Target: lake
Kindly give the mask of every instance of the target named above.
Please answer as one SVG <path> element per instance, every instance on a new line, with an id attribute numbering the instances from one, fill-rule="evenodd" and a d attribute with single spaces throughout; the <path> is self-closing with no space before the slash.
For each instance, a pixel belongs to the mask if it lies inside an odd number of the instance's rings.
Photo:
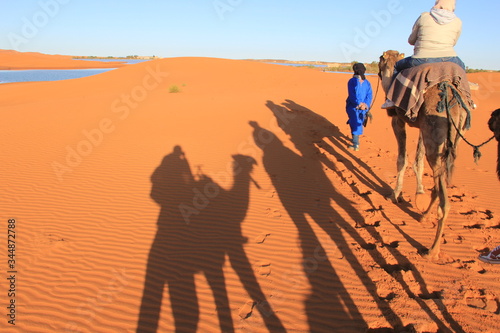
<path id="1" fill-rule="evenodd" d="M 149 61 L 148 59 L 121 59 L 103 58 L 105 59 L 96 58 L 90 59 L 74 58 L 74 60 L 96 61 L 105 62 L 119 62 L 129 64 L 133 64 Z"/>
<path id="2" fill-rule="evenodd" d="M 50 70 L 0 70 L 0 84 L 4 83 L 25 82 L 50 81 L 55 81 L 73 79 L 75 79 L 99 74 L 116 69 L 114 68 L 101 68 L 97 69 L 78 69 L 60 70 L 56 69 Z M 149 60 L 129 59 L 83 59 L 81 60 L 96 61 L 120 61 L 125 62 L 128 64 L 133 64 Z"/>
<path id="3" fill-rule="evenodd" d="M 101 69 L 88 69 L 52 70 L 0 70 L 0 84 L 4 83 L 23 82 L 50 81 L 55 81 L 80 78 L 99 74 L 116 69 L 114 68 L 103 68 Z M 82 59 L 80 60 L 113 62 L 120 61 L 125 62 L 128 64 L 135 64 L 149 60 L 135 59 Z M 271 63 L 274 64 L 298 67 L 309 66 L 304 64 L 278 63 Z M 352 74 L 352 72 L 329 72 L 334 73 Z M 315 67 L 327 67 L 324 65 L 315 65 Z"/>
<path id="4" fill-rule="evenodd" d="M 63 80 L 80 78 L 98 74 L 113 70 L 113 68 L 107 68 L 105 69 L 101 69 L 57 70 L 0 70 L 0 83 L 26 82 L 47 81 L 56 81 Z"/>

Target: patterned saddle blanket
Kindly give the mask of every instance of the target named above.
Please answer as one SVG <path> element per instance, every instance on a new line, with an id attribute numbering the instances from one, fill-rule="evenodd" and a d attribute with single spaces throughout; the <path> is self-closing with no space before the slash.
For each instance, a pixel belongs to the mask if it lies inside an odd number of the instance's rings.
<path id="1" fill-rule="evenodd" d="M 459 65 L 449 62 L 443 62 L 439 63 L 434 63 L 424 64 L 404 70 L 397 75 L 389 89 L 387 96 L 388 99 L 394 102 L 397 107 L 404 110 L 407 117 L 411 120 L 415 120 L 421 107 L 424 102 L 424 94 L 430 88 L 442 82 L 447 81 L 455 87 L 462 94 L 465 104 L 472 108 L 474 104 L 471 97 L 470 86 L 465 72 Z"/>

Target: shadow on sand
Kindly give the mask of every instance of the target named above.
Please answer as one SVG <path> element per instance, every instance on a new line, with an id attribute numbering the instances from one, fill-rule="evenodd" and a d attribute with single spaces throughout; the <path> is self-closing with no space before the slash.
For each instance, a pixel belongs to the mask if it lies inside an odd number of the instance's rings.
<path id="1" fill-rule="evenodd" d="M 276 118 L 281 129 L 288 134 L 298 153 L 284 145 L 276 135 L 252 121 L 254 143 L 263 151 L 263 165 L 286 211 L 297 228 L 302 255 L 302 268 L 311 289 L 304 303 L 310 332 L 388 332 L 411 331 L 413 327 L 404 326 L 403 321 L 393 310 L 388 299 L 380 299 L 377 286 L 353 251 L 352 240 L 381 268 L 391 275 L 396 286 L 415 302 L 442 331 L 463 330 L 447 311 L 441 299 L 429 291 L 421 274 L 405 255 L 400 252 L 396 243 L 388 247 L 391 265 L 377 247 L 366 242 L 367 237 L 383 244 L 383 239 L 374 226 L 365 225 L 365 212 L 360 212 L 355 204 L 336 188 L 326 173 L 332 170 L 341 182 L 346 182 L 343 172 L 347 168 L 357 181 L 378 194 L 390 192 L 390 187 L 365 163 L 345 149 L 348 138 L 326 119 L 292 100 L 279 105 L 269 101 L 266 105 Z M 223 269 L 226 257 L 260 314 L 269 332 L 286 332 L 285 328 L 270 306 L 257 280 L 243 247 L 246 240 L 242 234 L 241 225 L 247 213 L 252 179 L 250 175 L 256 162 L 251 156 L 233 155 L 233 185 L 228 191 L 204 174 L 193 175 L 183 151 L 178 145 L 163 160 L 151 177 L 152 184 L 151 197 L 161 207 L 157 225 L 158 229 L 149 254 L 137 332 L 157 332 L 162 308 L 164 288 L 168 290 L 176 332 L 197 332 L 200 313 L 194 275 L 203 273 L 211 289 L 216 305 L 221 332 L 235 332 Z M 363 318 L 352 295 L 354 291 L 346 288 L 338 274 L 348 265 L 390 327 L 370 327 Z M 380 209 L 383 222 L 389 223 L 414 246 L 420 246 Z M 419 293 L 414 293 L 403 277 L 402 270 L 412 274 L 420 289 Z M 353 194 L 362 198 L 376 211 L 376 206 L 369 196 L 359 192 L 356 186 L 349 184 Z M 320 240 L 315 231 L 317 225 L 330 237 L 327 242 Z M 417 214 L 408 207 L 400 206 L 411 217 L 419 218 Z M 425 300 L 435 302 L 434 312 Z M 342 268 L 338 262 L 334 258 L 342 258 Z M 435 312 L 439 310 L 442 320 Z"/>
<path id="2" fill-rule="evenodd" d="M 358 310 L 349 290 L 343 285 L 327 254 L 332 254 L 332 249 L 325 249 L 315 233 L 308 219 L 312 220 L 330 237 L 338 251 L 360 280 L 385 319 L 391 326 L 390 330 L 397 331 L 409 329 L 392 309 L 389 302 L 381 299 L 377 293 L 377 285 L 369 276 L 349 245 L 344 233 L 348 234 L 362 249 L 366 249 L 373 260 L 393 277 L 410 298 L 416 299 L 420 306 L 441 329 L 448 330 L 447 326 L 439 319 L 422 299 L 412 293 L 401 274 L 401 270 L 410 270 L 420 286 L 422 297 L 430 295 L 422 276 L 409 260 L 397 250 L 397 245 L 391 246 L 390 252 L 399 265 L 390 265 L 379 251 L 366 242 L 363 235 L 384 242 L 374 226 L 365 226 L 363 214 L 355 207 L 354 203 L 337 190 L 325 173 L 328 169 L 334 171 L 342 181 L 343 176 L 336 164 L 318 149 L 317 145 L 344 163 L 358 180 L 372 190 L 382 194 L 390 191 L 390 187 L 380 179 L 370 167 L 354 156 L 346 149 L 347 137 L 341 133 L 337 127 L 321 116 L 292 101 L 288 100 L 280 106 L 268 100 L 266 105 L 276 118 L 280 127 L 290 138 L 299 154 L 286 147 L 275 134 L 261 127 L 255 122 L 249 123 L 254 129 L 253 135 L 255 142 L 263 151 L 263 165 L 271 180 L 281 201 L 297 228 L 303 255 L 303 268 L 311 287 L 311 292 L 306 301 L 306 309 L 309 327 L 311 332 L 363 331 L 369 329 Z M 449 314 L 440 299 L 434 299 L 446 321 L 455 329 L 461 329 Z M 418 245 L 418 243 L 396 226 L 397 230 L 411 243 Z M 400 208 L 414 218 L 420 216 L 405 207 Z M 372 207 L 376 209 L 369 196 L 362 196 Z M 388 222 L 395 225 L 385 214 L 381 209 L 382 217 Z M 355 226 L 345 220 L 346 215 L 356 222 Z M 314 266 L 308 265 L 311 258 L 316 258 Z M 334 210 L 331 203 L 338 207 L 341 211 Z M 355 164 L 346 159 L 348 154 Z M 355 188 L 351 187 L 356 194 L 360 195 Z M 331 146 L 324 138 L 330 140 Z"/>
<path id="3" fill-rule="evenodd" d="M 195 274 L 203 273 L 212 291 L 216 305 L 221 332 L 234 332 L 234 328 L 223 270 L 223 266 L 227 256 L 232 267 L 260 313 L 269 331 L 276 332 L 285 332 L 283 325 L 271 308 L 256 278 L 243 246 L 246 241 L 242 234 L 241 225 L 247 213 L 251 179 L 250 174 L 255 163 L 252 157 L 241 155 L 233 155 L 233 187 L 226 191 L 205 174 L 193 175 L 188 162 L 180 146 L 175 146 L 173 152 L 166 156 L 151 176 L 152 186 L 151 197 L 161 208 L 157 225 L 157 232 L 149 253 L 144 288 L 138 323 L 137 332 L 156 332 L 158 328 L 163 298 L 163 290 L 167 285 L 176 332 L 197 332 L 199 317 L 198 295 L 195 284 Z"/>

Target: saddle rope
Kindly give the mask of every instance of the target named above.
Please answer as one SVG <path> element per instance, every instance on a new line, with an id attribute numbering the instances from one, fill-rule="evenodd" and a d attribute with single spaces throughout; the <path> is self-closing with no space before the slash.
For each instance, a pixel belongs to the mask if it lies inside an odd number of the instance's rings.
<path id="1" fill-rule="evenodd" d="M 377 97 L 380 85 L 380 77 L 381 76 L 377 75 L 377 86 L 375 94 L 373 98 L 372 99 L 371 105 L 370 105 L 366 114 L 366 118 L 364 122 L 364 126 L 366 126 L 366 123 L 369 118 L 371 124 L 372 120 L 373 122 L 373 116 L 371 113 L 373 106 Z"/>
<path id="2" fill-rule="evenodd" d="M 448 119 L 453 125 L 459 135 L 467 144 L 473 148 L 473 155 L 475 163 L 478 162 L 482 155 L 480 151 L 480 148 L 485 145 L 492 141 L 495 137 L 494 135 L 490 138 L 484 142 L 478 145 L 474 145 L 465 138 L 461 131 L 456 124 L 451 114 L 451 109 L 458 103 L 461 107 L 466 110 L 467 114 L 464 128 L 468 130 L 471 125 L 471 112 L 461 96 L 458 90 L 455 86 L 446 81 L 443 82 L 439 83 L 439 85 L 441 100 L 438 104 L 438 112 L 442 112 L 446 110 Z M 448 86 L 452 92 L 453 97 L 456 101 L 456 104 L 450 107 L 447 90 Z M 447 141 L 451 143 L 451 139 Z"/>

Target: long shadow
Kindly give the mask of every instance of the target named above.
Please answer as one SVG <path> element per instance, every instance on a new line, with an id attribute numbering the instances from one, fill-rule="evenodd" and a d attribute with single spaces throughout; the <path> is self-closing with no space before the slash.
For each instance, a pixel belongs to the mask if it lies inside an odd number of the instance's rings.
<path id="1" fill-rule="evenodd" d="M 289 135 L 291 140 L 302 155 L 311 157 L 335 172 L 343 179 L 342 173 L 338 169 L 333 162 L 320 153 L 314 143 L 318 144 L 344 164 L 351 171 L 358 181 L 381 194 L 389 188 L 366 164 L 354 156 L 350 156 L 364 170 L 361 170 L 347 159 L 346 155 L 351 154 L 340 141 L 345 138 L 336 127 L 327 120 L 316 114 L 312 111 L 292 101 L 288 100 L 280 106 L 268 101 L 267 105 L 276 117 L 281 128 Z M 337 225 L 344 230 L 359 243 L 362 248 L 370 249 L 369 253 L 375 262 L 393 276 L 410 298 L 414 298 L 421 307 L 428 315 L 442 329 L 447 330 L 445 324 L 438 318 L 421 298 L 430 297 L 436 302 L 446 321 L 455 329 L 460 329 L 460 325 L 450 315 L 438 297 L 428 296 L 433 294 L 428 291 L 425 281 L 419 272 L 404 255 L 397 250 L 397 245 L 387 246 L 390 252 L 397 261 L 399 265 L 389 265 L 381 254 L 373 248 L 367 245 L 362 236 L 343 219 L 338 219 Z M 372 295 L 389 322 L 396 329 L 402 329 L 402 322 L 389 307 L 381 305 L 377 295 L 372 292 L 374 285 L 355 258 L 351 257 L 350 264 L 360 276 L 367 289 Z M 371 205 L 373 210 L 381 214 L 383 218 L 394 226 L 408 242 L 417 248 L 421 245 L 413 239 L 394 223 L 390 219 L 383 210 L 375 206 L 368 195 L 361 195 Z M 354 221 L 358 222 L 359 215 L 352 212 L 353 208 L 343 195 L 337 192 L 332 186 L 330 193 L 331 197 L 339 206 L 344 208 Z M 399 271 L 409 269 L 419 284 L 421 292 L 419 295 L 414 295 Z M 310 133 L 316 133 L 328 137 L 341 153 L 337 152 L 333 147 L 329 146 L 319 137 L 312 137 Z M 382 241 L 382 237 L 374 227 L 365 226 L 367 231 L 373 239 Z M 414 218 L 414 213 L 406 207 L 397 206 Z M 355 187 L 351 187 L 356 194 L 360 195 Z M 317 173 L 324 173 L 323 169 L 318 168 Z M 324 183 L 331 184 L 327 178 Z M 325 132 L 324 128 L 331 129 Z M 319 130 L 311 129 L 315 127 Z"/>
<path id="2" fill-rule="evenodd" d="M 176 328 L 188 332 L 195 332 L 199 318 L 199 311 L 194 276 L 197 271 L 196 267 L 191 264 L 197 261 L 192 255 L 191 249 L 193 245 L 190 232 L 190 227 L 185 221 L 179 206 L 182 202 L 191 202 L 193 195 L 192 189 L 195 185 L 195 180 L 181 147 L 176 146 L 171 154 L 166 155 L 151 177 L 152 187 L 150 196 L 161 208 L 157 224 L 157 232 L 150 250 L 147 266 L 145 282 L 138 324 L 137 332 L 156 332 L 158 327 L 162 304 L 164 288 L 167 284 Z"/>
<path id="3" fill-rule="evenodd" d="M 327 251 L 319 240 L 308 220 L 308 216 L 316 222 L 333 240 L 342 253 L 361 275 L 362 268 L 349 250 L 349 246 L 342 236 L 338 222 L 344 219 L 330 207 L 329 200 L 332 196 L 332 187 L 323 171 L 321 164 L 301 156 L 285 146 L 272 132 L 262 128 L 255 122 L 251 122 L 255 142 L 263 150 L 263 165 L 271 180 L 285 209 L 297 227 L 303 258 L 303 268 L 311 288 L 311 292 L 305 303 L 310 332 L 321 332 L 364 331 L 367 327 L 356 305 L 332 265 L 327 255 Z M 372 282 L 370 290 L 376 290 Z"/>
<path id="4" fill-rule="evenodd" d="M 392 188 L 385 182 L 363 161 L 346 148 L 350 140 L 347 136 L 340 131 L 337 127 L 325 118 L 317 114 L 311 110 L 291 100 L 286 100 L 286 102 L 278 105 L 270 101 L 266 103 L 267 107 L 272 111 L 276 118 L 280 127 L 290 136 L 290 139 L 303 156 L 317 157 L 324 165 L 333 171 L 343 180 L 347 182 L 343 175 L 332 161 L 320 153 L 315 143 L 328 153 L 344 164 L 358 179 L 361 183 L 385 197 L 389 197 L 392 192 Z M 397 206 L 404 212 L 417 221 L 420 215 L 411 210 L 404 203 Z M 359 167 L 355 166 L 349 159 L 353 159 Z M 353 186 L 355 192 L 358 189 Z"/>
<path id="5" fill-rule="evenodd" d="M 164 289 L 167 285 L 176 332 L 197 332 L 199 318 L 199 307 L 195 283 L 195 274 L 204 274 L 211 289 L 216 305 L 219 325 L 222 332 L 234 332 L 234 328 L 223 270 L 226 256 L 260 314 L 270 332 L 285 332 L 283 325 L 273 311 L 259 285 L 243 246 L 246 241 L 242 234 L 241 225 L 248 210 L 251 173 L 255 161 L 251 157 L 240 155 L 233 156 L 233 187 L 226 191 L 209 177 L 203 174 L 193 175 L 188 162 L 181 148 L 176 145 L 173 152 L 166 156 L 151 177 L 152 184 L 151 197 L 161 207 L 158 219 L 158 229 L 149 254 L 143 294 L 137 328 L 137 332 L 157 332 L 162 306 Z"/>

